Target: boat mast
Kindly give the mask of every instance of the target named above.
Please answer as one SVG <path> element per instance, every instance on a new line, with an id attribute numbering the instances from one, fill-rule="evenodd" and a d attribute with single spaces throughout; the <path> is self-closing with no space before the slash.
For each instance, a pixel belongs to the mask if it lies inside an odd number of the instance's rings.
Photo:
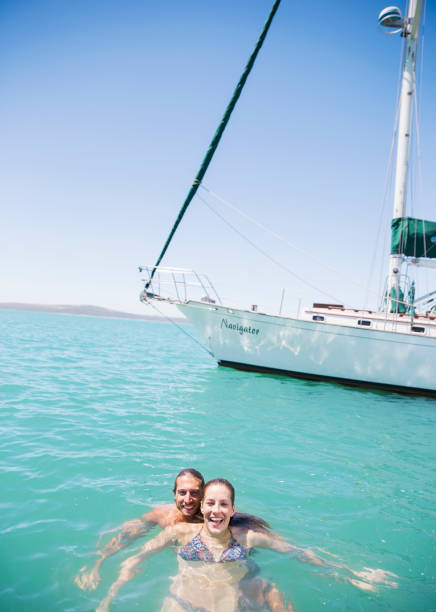
<path id="1" fill-rule="evenodd" d="M 413 101 L 415 90 L 415 78 L 419 25 L 422 0 L 409 0 L 408 13 L 407 18 L 401 19 L 401 35 L 406 38 L 405 50 L 399 106 L 399 113 L 394 194 L 393 219 L 405 216 L 408 178 L 413 106 Z M 390 255 L 388 293 L 389 311 L 394 312 L 404 311 L 403 294 L 400 285 L 400 279 L 403 260 L 403 255 Z M 379 22 L 388 27 L 396 27 L 393 19 L 391 24 Z"/>

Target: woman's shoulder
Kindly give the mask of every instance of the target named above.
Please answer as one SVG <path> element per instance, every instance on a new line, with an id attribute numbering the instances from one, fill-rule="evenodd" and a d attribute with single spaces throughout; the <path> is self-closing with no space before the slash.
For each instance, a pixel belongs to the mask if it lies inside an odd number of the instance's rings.
<path id="1" fill-rule="evenodd" d="M 238 526 L 232 526 L 231 531 L 234 538 L 243 546 L 248 549 L 255 547 L 260 547 L 269 548 L 276 539 L 280 539 L 278 535 L 271 531 L 266 529 L 254 529 Z"/>
<path id="2" fill-rule="evenodd" d="M 247 548 L 251 547 L 250 546 L 250 534 L 249 536 L 251 530 L 245 527 L 237 526 L 231 526 L 231 533 L 233 537 L 237 540 L 237 542 Z"/>

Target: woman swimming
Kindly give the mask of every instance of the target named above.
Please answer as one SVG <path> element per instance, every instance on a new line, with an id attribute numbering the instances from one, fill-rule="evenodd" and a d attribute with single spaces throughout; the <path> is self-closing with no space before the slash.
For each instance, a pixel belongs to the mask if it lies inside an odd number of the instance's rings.
<path id="1" fill-rule="evenodd" d="M 162 612 L 236 612 L 253 609 L 253 604 L 247 597 L 247 592 L 244 588 L 244 581 L 252 582 L 250 578 L 251 563 L 249 559 L 250 551 L 256 547 L 271 549 L 275 551 L 299 556 L 301 560 L 320 566 L 344 570 L 353 577 L 343 578 L 361 589 L 375 590 L 372 584 L 361 580 L 385 581 L 387 573 L 380 570 L 361 572 L 355 572 L 342 565 L 325 561 L 311 551 L 297 548 L 275 534 L 264 530 L 260 531 L 229 525 L 234 512 L 234 487 L 225 479 L 214 479 L 205 484 L 201 509 L 204 519 L 204 525 L 181 523 L 167 528 L 143 547 L 141 552 L 127 559 L 122 563 L 119 577 L 111 586 L 107 596 L 97 608 L 97 612 L 105 612 L 123 584 L 130 580 L 140 571 L 138 567 L 144 559 L 155 554 L 172 545 L 177 546 L 179 573 L 174 579 L 169 592 L 163 603 Z M 259 595 L 257 602 L 259 609 L 265 604 Z M 293 610 L 292 605 L 288 603 L 288 610 Z"/>

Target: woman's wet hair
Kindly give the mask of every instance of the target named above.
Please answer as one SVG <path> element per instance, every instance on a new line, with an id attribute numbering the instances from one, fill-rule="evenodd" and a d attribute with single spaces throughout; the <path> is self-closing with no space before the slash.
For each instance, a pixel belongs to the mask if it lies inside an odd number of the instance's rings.
<path id="1" fill-rule="evenodd" d="M 204 495 L 206 490 L 210 485 L 219 484 L 223 485 L 227 487 L 230 493 L 231 497 L 232 505 L 234 504 L 235 496 L 235 490 L 232 484 L 227 480 L 223 478 L 218 478 L 210 480 L 204 485 L 204 491 L 203 495 Z"/>
<path id="2" fill-rule="evenodd" d="M 249 529 L 260 532 L 268 532 L 271 528 L 268 522 L 258 516 L 246 513 L 235 512 L 235 513 L 230 520 L 229 525 L 231 526 L 244 528 Z"/>
<path id="3" fill-rule="evenodd" d="M 262 518 L 251 514 L 236 512 L 235 513 L 230 520 L 229 525 L 253 530 L 266 532 L 270 529 L 270 525 Z M 214 484 L 221 484 L 227 487 L 230 493 L 232 504 L 234 506 L 235 496 L 235 490 L 232 484 L 227 480 L 223 478 L 218 478 L 216 479 L 210 480 L 204 485 L 203 496 L 204 496 L 208 487 Z"/>
<path id="4" fill-rule="evenodd" d="M 201 489 L 203 489 L 205 485 L 204 477 L 203 476 L 200 472 L 193 468 L 186 468 L 179 472 L 180 473 L 176 476 L 174 484 L 173 493 L 175 493 L 177 488 L 177 481 L 179 477 L 186 475 L 191 475 L 195 478 L 199 480 L 201 485 Z"/>

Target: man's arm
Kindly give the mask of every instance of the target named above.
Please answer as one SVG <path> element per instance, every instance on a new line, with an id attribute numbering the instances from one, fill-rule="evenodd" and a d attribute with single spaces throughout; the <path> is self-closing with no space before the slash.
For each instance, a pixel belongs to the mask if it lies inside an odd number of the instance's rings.
<path id="1" fill-rule="evenodd" d="M 174 515 L 176 511 L 175 504 L 165 504 L 167 505 L 157 506 L 149 512 L 144 514 L 138 519 L 133 519 L 124 523 L 115 529 L 117 532 L 120 528 L 122 530 L 119 536 L 139 529 L 142 534 L 147 532 L 156 525 L 158 525 L 162 528 L 165 528 L 171 524 Z"/>
<path id="2" fill-rule="evenodd" d="M 141 518 L 125 522 L 120 527 L 116 528 L 121 530 L 119 534 L 115 536 L 101 549 L 97 553 L 100 557 L 89 572 L 81 571 L 75 579 L 75 583 L 83 590 L 94 590 L 98 585 L 101 579 L 99 572 L 101 566 L 106 559 L 128 546 L 140 537 L 144 536 L 150 529 L 157 525 L 163 527 L 167 526 L 174 511 L 174 504 L 168 504 L 170 505 L 160 506 L 147 513 L 143 514 Z"/>

